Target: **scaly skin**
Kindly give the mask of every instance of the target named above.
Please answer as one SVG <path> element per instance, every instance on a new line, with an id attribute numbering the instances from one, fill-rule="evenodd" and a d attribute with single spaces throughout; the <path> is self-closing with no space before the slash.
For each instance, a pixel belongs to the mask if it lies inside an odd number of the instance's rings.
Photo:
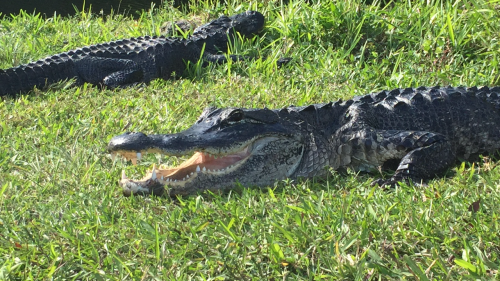
<path id="1" fill-rule="evenodd" d="M 222 63 L 226 61 L 226 56 L 219 53 L 227 51 L 228 45 L 238 31 L 242 36 L 250 36 L 261 30 L 264 25 L 264 16 L 258 12 L 250 11 L 229 17 L 223 16 L 205 25 L 198 27 L 190 37 L 185 39 L 148 36 L 119 40 L 85 47 L 55 55 L 31 63 L 0 71 L 0 96 L 13 96 L 31 91 L 34 87 L 42 89 L 51 84 L 73 78 L 76 86 L 88 83 L 99 85 L 111 88 L 124 87 L 140 83 L 147 83 L 156 78 L 170 79 L 177 75 L 181 75 L 189 62 L 194 63 L 201 59 L 207 62 L 213 62 Z M 244 59 L 244 57 L 230 56 L 232 60 Z"/>
<path id="2" fill-rule="evenodd" d="M 298 107 L 288 107 L 280 110 L 227 108 L 223 109 L 208 108 L 193 126 L 181 133 L 169 135 L 147 135 L 140 133 L 127 133 L 112 138 L 107 148 L 113 155 L 117 153 L 135 161 L 137 153 L 158 152 L 169 155 L 179 156 L 197 152 L 191 159 L 177 168 L 156 167 L 141 180 L 130 180 L 123 174 L 120 184 L 125 195 L 136 194 L 150 194 L 163 195 L 191 194 L 205 190 L 219 190 L 230 189 L 238 183 L 244 186 L 268 186 L 281 179 L 307 178 L 327 175 L 329 169 L 349 168 L 358 171 L 372 171 L 388 168 L 387 163 L 396 163 L 394 176 L 386 180 L 381 179 L 374 182 L 384 186 L 392 186 L 402 181 L 420 183 L 441 174 L 455 165 L 457 161 L 474 160 L 476 155 L 494 153 L 500 149 L 500 88 L 422 87 L 379 92 L 359 97 L 347 101 Z"/>

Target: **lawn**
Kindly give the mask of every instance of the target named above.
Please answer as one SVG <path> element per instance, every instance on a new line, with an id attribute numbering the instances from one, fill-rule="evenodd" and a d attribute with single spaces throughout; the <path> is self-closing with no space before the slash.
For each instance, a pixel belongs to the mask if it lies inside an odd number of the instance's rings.
<path id="1" fill-rule="evenodd" d="M 328 179 L 284 180 L 266 188 L 238 188 L 223 194 L 200 194 L 176 199 L 152 197 L 123 197 L 117 183 L 123 168 L 129 177 L 140 178 L 153 164 L 177 159 L 148 155 L 136 166 L 121 160 L 113 161 L 105 148 L 111 138 L 126 131 L 140 131 L 148 134 L 178 132 L 189 127 L 206 106 L 268 108 L 326 102 L 391 88 L 443 85 L 488 86 L 500 85 L 500 5 L 500 1 L 399 1 L 385 5 L 377 1 L 369 5 L 360 1 L 296 1 L 232 2 L 228 5 L 202 0 L 180 10 L 166 5 L 138 14 L 105 16 L 82 11 L 70 19 L 57 16 L 49 18 L 23 13 L 0 19 L 0 68 L 7 68 L 86 45 L 135 36 L 160 34 L 164 23 L 182 19 L 208 21 L 223 14 L 230 15 L 249 9 L 261 11 L 267 18 L 266 28 L 256 38 L 239 40 L 231 46 L 231 53 L 261 57 L 256 60 L 202 68 L 194 65 L 187 70 L 183 79 L 169 81 L 157 80 L 146 86 L 115 90 L 103 89 L 89 85 L 71 88 L 70 83 L 60 83 L 45 91 L 37 90 L 27 95 L 0 100 L 0 280 L 396 280 L 498 280 L 500 276 L 500 168 L 497 160 L 485 157 L 478 163 L 462 163 L 447 176 L 430 181 L 427 187 L 404 185 L 388 192 L 369 185 L 378 175 L 332 172 Z M 293 63 L 278 70 L 273 62 L 281 57 L 293 57 Z"/>

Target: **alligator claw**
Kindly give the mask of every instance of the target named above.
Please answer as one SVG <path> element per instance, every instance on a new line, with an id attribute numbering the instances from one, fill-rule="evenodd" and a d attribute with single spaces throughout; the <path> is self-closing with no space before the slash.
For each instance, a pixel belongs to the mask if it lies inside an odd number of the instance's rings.
<path id="1" fill-rule="evenodd" d="M 371 187 L 378 186 L 382 186 L 385 182 L 385 180 L 380 178 L 379 179 L 372 181 L 370 184 Z"/>
<path id="2" fill-rule="evenodd" d="M 374 186 L 378 185 L 380 188 L 385 189 L 390 189 L 394 188 L 400 184 L 401 183 L 405 183 L 414 185 L 420 187 L 425 187 L 429 186 L 422 180 L 412 179 L 407 178 L 399 179 L 392 178 L 388 180 L 380 179 L 378 179 L 371 182 L 370 186 Z"/>
<path id="3" fill-rule="evenodd" d="M 392 179 L 386 180 L 380 178 L 371 182 L 372 183 L 369 185 L 373 187 L 378 185 L 381 188 L 385 190 L 395 188 L 398 184 L 399 182 L 395 180 Z"/>
<path id="4" fill-rule="evenodd" d="M 215 191 L 225 190 L 239 186 L 270 186 L 281 180 L 325 175 L 326 170 L 344 170 L 350 168 L 355 171 L 362 171 L 380 167 L 380 172 L 392 170 L 393 174 L 384 179 L 378 179 L 370 183 L 390 192 L 397 186 L 416 188 L 424 185 L 423 180 L 431 179 L 450 169 L 458 159 L 470 160 L 469 155 L 472 151 L 480 153 L 500 151 L 500 138 L 498 134 L 500 98 L 500 87 L 488 88 L 419 87 L 384 91 L 354 98 L 348 101 L 278 109 L 207 108 L 193 125 L 184 131 L 173 134 L 158 134 L 126 133 L 112 138 L 108 146 L 109 153 L 118 153 L 133 161 L 137 161 L 145 153 L 159 152 L 171 156 L 193 155 L 175 167 L 155 167 L 141 179 L 121 179 L 120 184 L 126 194 L 161 194 L 166 185 L 169 196 L 193 194 L 205 190 Z"/>

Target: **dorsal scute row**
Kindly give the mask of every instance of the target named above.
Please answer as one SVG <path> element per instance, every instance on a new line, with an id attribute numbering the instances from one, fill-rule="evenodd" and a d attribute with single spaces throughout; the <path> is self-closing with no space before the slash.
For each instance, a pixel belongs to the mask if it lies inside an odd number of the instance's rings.
<path id="1" fill-rule="evenodd" d="M 105 57 L 115 57 L 132 58 L 138 55 L 145 54 L 152 55 L 161 51 L 169 44 L 183 43 L 183 41 L 190 42 L 187 40 L 176 38 L 167 38 L 163 36 L 143 36 L 124 39 L 103 43 L 86 46 L 43 58 L 36 61 L 14 67 L 11 69 L 22 69 L 33 68 L 45 65 L 51 65 L 58 64 L 73 59 L 78 59 L 86 56 Z"/>
<path id="2" fill-rule="evenodd" d="M 449 86 L 445 87 L 435 86 L 433 87 L 401 88 L 390 90 L 386 90 L 361 96 L 354 97 L 352 100 L 357 107 L 364 107 L 372 105 L 376 106 L 381 105 L 394 107 L 401 106 L 405 104 L 410 105 L 415 103 L 426 102 L 434 103 L 435 102 L 440 102 L 448 99 L 453 100 L 459 98 L 482 98 L 493 104 L 498 108 L 500 108 L 500 87 L 483 87 L 479 88 L 475 87 L 468 88 L 464 87 L 453 87 Z"/>
<path id="3" fill-rule="evenodd" d="M 449 86 L 445 87 L 437 86 L 432 87 L 402 88 L 391 90 L 386 90 L 361 96 L 357 96 L 350 100 L 344 101 L 340 100 L 328 103 L 314 104 L 307 106 L 295 106 L 291 105 L 283 108 L 279 111 L 303 113 L 307 113 L 315 111 L 339 107 L 347 107 L 354 103 L 357 107 L 387 105 L 393 107 L 399 107 L 422 102 L 439 102 L 450 99 L 451 100 L 459 98 L 481 98 L 493 104 L 500 109 L 500 87 L 480 87 L 482 88 L 474 87 L 469 88 L 465 87 L 453 87 Z"/>

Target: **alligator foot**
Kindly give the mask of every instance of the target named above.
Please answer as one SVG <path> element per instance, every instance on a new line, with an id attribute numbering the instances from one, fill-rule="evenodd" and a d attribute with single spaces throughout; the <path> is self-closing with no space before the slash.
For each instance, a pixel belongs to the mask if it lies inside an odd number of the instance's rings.
<path id="1" fill-rule="evenodd" d="M 398 181 L 395 181 L 391 179 L 387 180 L 380 178 L 379 179 L 372 181 L 370 185 L 371 187 L 378 186 L 383 189 L 390 189 L 394 188 L 398 185 Z"/>
<path id="2" fill-rule="evenodd" d="M 422 180 L 401 179 L 396 179 L 392 178 L 387 180 L 379 178 L 379 179 L 372 181 L 370 184 L 371 187 L 378 186 L 383 189 L 386 190 L 394 188 L 400 184 L 401 183 L 413 184 L 413 185 L 421 187 L 425 187 L 428 185 Z"/>

